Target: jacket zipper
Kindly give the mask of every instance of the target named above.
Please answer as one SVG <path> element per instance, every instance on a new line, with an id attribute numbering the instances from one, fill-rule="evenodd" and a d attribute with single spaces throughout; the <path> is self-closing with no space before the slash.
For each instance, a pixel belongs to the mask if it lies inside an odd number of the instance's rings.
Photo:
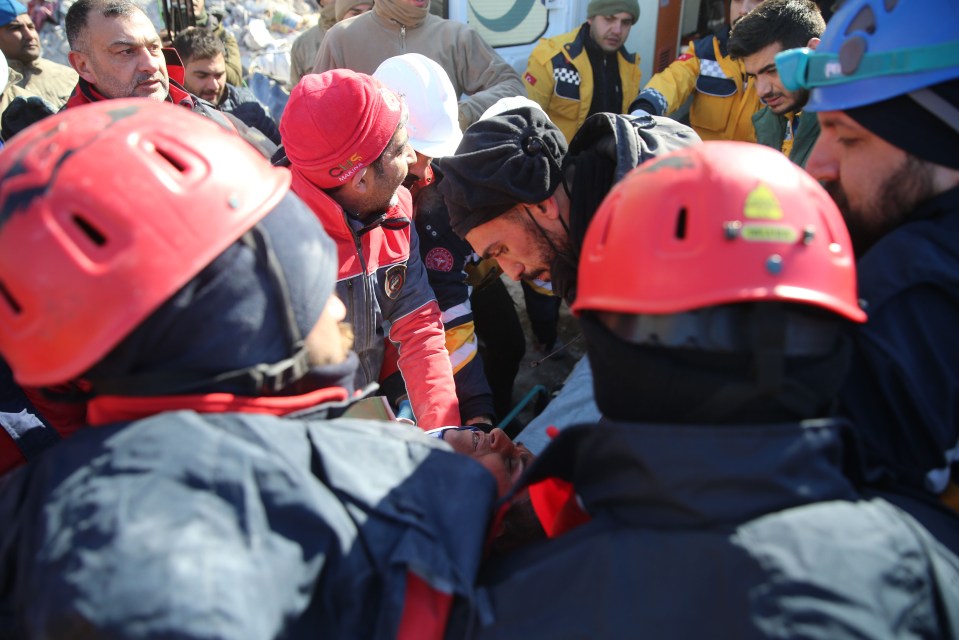
<path id="1" fill-rule="evenodd" d="M 363 252 L 361 239 L 346 219 L 347 226 L 353 238 L 356 251 L 360 259 L 362 285 L 361 298 L 365 305 L 361 305 L 360 309 L 374 310 L 372 289 L 367 271 L 367 261 Z M 362 319 L 364 324 L 363 331 L 366 338 L 362 345 L 364 350 L 369 348 L 374 344 L 375 332 L 374 326 L 375 322 L 368 315 Z M 361 357 L 361 365 L 366 371 L 366 380 L 377 381 L 379 372 L 373 372 L 367 369 L 367 363 Z M 354 314 L 356 320 L 360 319 L 358 315 Z M 354 332 L 358 328 L 354 326 Z"/>

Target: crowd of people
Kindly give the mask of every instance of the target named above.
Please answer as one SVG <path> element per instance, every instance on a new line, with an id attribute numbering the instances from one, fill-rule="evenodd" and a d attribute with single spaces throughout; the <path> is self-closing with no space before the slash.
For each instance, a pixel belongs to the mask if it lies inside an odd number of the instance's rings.
<path id="1" fill-rule="evenodd" d="M 520 76 L 469 26 L 430 14 L 430 0 L 319 1 L 320 23 L 297 39 L 292 92 L 278 122 L 245 86 L 229 39 L 201 0 L 192 0 L 193 25 L 176 33 L 170 47 L 135 0 L 75 0 L 64 16 L 70 68 L 44 60 L 29 8 L 15 0 L 0 0 L 0 427 L 0 638 L 622 638 L 959 638 L 959 342 L 950 338 L 959 305 L 959 12 L 955 0 L 846 0 L 827 20 L 813 0 L 730 0 L 728 25 L 699 39 L 646 83 L 625 41 L 641 10 L 637 0 L 590 0 L 586 22 L 567 34 L 541 40 Z M 524 284 L 533 322 L 548 327 L 561 304 L 569 304 L 587 345 L 583 371 L 521 436 L 551 440 L 531 449 L 496 427 L 512 405 L 513 380 L 526 343 L 502 276 Z M 669 117 L 689 101 L 688 123 Z"/>

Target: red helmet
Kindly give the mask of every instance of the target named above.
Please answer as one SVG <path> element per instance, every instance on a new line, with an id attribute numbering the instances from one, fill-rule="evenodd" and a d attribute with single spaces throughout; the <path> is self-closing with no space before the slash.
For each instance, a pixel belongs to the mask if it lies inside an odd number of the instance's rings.
<path id="1" fill-rule="evenodd" d="M 149 315 L 262 218 L 286 194 L 291 178 L 286 170 L 274 168 L 247 143 L 211 121 L 178 106 L 124 98 L 73 108 L 39 122 L 13 139 L 0 155 L 0 352 L 10 364 L 20 385 L 48 386 L 78 377 L 101 359 Z"/>
<path id="2" fill-rule="evenodd" d="M 760 145 L 736 142 L 709 142 L 673 152 L 633 170 L 609 193 L 593 219 L 584 240 L 578 272 L 578 294 L 572 309 L 577 313 L 588 310 L 628 314 L 673 314 L 729 303 L 770 300 L 818 306 L 854 321 L 866 320 L 857 300 L 855 267 L 850 240 L 840 213 L 822 186 L 780 152 Z"/>

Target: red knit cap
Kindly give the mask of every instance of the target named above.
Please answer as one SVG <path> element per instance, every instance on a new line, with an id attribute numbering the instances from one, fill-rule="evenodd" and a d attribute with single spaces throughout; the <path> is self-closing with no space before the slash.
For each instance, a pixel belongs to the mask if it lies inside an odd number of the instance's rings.
<path id="1" fill-rule="evenodd" d="M 345 69 L 335 69 L 324 73 L 306 75 L 292 90 L 279 127 L 284 148 L 291 164 L 322 189 L 334 188 L 344 183 L 360 169 L 376 160 L 384 152 L 402 117 L 402 103 L 395 94 L 370 76 Z"/>

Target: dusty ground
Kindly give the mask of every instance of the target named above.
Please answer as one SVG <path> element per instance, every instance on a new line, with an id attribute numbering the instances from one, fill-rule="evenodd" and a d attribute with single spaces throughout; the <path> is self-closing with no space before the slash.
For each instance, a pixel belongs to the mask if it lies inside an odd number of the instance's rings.
<path id="1" fill-rule="evenodd" d="M 561 306 L 558 332 L 560 341 L 567 347 L 549 357 L 534 347 L 536 342 L 531 331 L 523 300 L 522 290 L 519 283 L 504 279 L 516 305 L 519 317 L 525 331 L 527 348 L 514 385 L 513 403 L 517 406 L 532 389 L 542 386 L 546 393 L 536 393 L 536 399 L 529 402 L 513 421 L 508 424 L 506 430 L 512 435 L 533 418 L 548 400 L 548 395 L 560 387 L 576 362 L 585 352 L 585 345 L 582 339 L 576 322 L 565 303 Z"/>

